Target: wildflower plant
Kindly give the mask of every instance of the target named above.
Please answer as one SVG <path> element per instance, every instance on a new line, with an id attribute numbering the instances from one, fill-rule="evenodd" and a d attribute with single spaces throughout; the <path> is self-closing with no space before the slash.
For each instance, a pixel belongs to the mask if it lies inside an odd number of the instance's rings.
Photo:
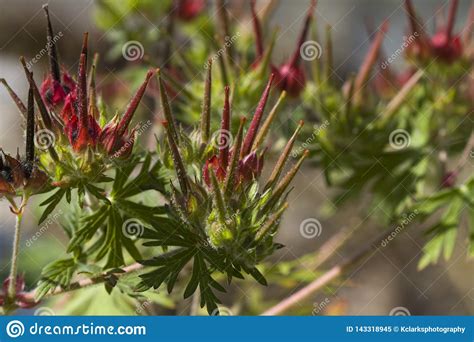
<path id="1" fill-rule="evenodd" d="M 27 204 L 31 196 L 43 191 L 49 182 L 48 175 L 40 169 L 35 153 L 35 146 L 34 142 L 35 130 L 35 119 L 33 93 L 31 86 L 28 92 L 28 100 L 26 108 L 22 103 L 22 113 L 26 119 L 26 148 L 25 154 L 22 158 L 17 151 L 17 157 L 13 157 L 0 150 L 0 199 L 5 198 L 10 202 L 10 211 L 15 215 L 16 219 L 15 234 L 13 242 L 12 261 L 10 269 L 10 276 L 3 281 L 3 290 L 0 296 L 0 305 L 6 310 L 18 307 L 30 307 L 32 304 L 26 300 L 23 293 L 25 288 L 24 277 L 18 274 L 18 265 L 17 260 L 19 256 L 21 227 L 24 211 Z M 20 198 L 20 204 L 16 203 L 18 198 Z"/>
<path id="2" fill-rule="evenodd" d="M 394 224 L 410 214 L 410 221 L 428 222 L 429 237 L 419 267 L 450 257 L 464 217 L 469 218 L 469 254 L 473 256 L 474 178 L 466 171 L 474 144 L 472 120 L 473 66 L 472 14 L 462 33 L 453 30 L 458 1 L 452 0 L 444 23 L 430 36 L 410 0 L 405 1 L 410 38 L 403 48 L 407 70 L 397 74 L 383 48 L 383 40 L 390 27 L 384 21 L 371 36 L 370 46 L 359 70 L 341 83 L 334 78 L 331 27 L 327 27 L 322 49 L 314 16 L 316 1 L 309 2 L 294 50 L 281 62 L 272 55 L 279 30 L 268 27 L 269 3 L 258 10 L 257 1 L 247 1 L 251 28 L 242 31 L 225 1 L 216 1 L 214 5 L 201 0 L 133 1 L 116 2 L 105 0 L 97 1 L 96 18 L 115 48 L 109 58 L 121 55 L 127 61 L 125 71 L 140 81 L 126 107 L 118 111 L 111 110 L 119 95 L 101 97 L 98 54 L 91 57 L 85 32 L 75 73 L 62 64 L 48 5 L 44 5 L 49 70 L 38 84 L 24 57 L 19 58 L 29 86 L 26 106 L 4 78 L 0 80 L 25 119 L 26 153 L 13 157 L 0 149 L 0 199 L 6 199 L 17 220 L 11 271 L 0 292 L 0 306 L 6 312 L 37 305 L 42 299 L 103 282 L 108 293 L 147 303 L 165 286 L 170 298 L 191 297 L 211 314 L 219 313 L 220 295 L 233 282 L 252 278 L 264 286 L 268 280 L 283 283 L 283 277 L 309 283 L 308 273 L 297 269 L 307 262 L 318 271 L 326 257 L 317 253 L 271 268 L 264 262 L 283 246 L 276 239 L 282 217 L 289 205 L 291 184 L 306 159 L 323 170 L 326 183 L 338 191 L 332 203 L 337 211 L 347 199 L 369 193 L 366 209 L 386 225 Z M 61 208 L 68 208 L 60 223 L 68 239 L 66 255 L 43 268 L 41 278 L 32 291 L 25 291 L 25 282 L 18 270 L 18 252 L 23 212 L 32 195 L 39 197 L 40 223 Z M 143 148 L 142 132 L 154 125 L 158 126 L 153 148 Z M 158 112 L 146 125 L 136 119 L 149 112 Z M 267 313 L 281 313 L 291 301 L 286 301 Z M 349 264 L 343 265 L 323 279 L 332 280 Z M 290 118 L 280 127 L 273 127 L 285 114 Z M 144 99 L 149 99 L 153 107 L 145 112 Z M 277 161 L 270 172 L 264 172 L 271 160 Z M 272 129 L 288 132 L 272 138 Z"/>
<path id="3" fill-rule="evenodd" d="M 47 6 L 44 6 L 47 22 L 48 53 L 51 70 L 39 88 L 23 58 L 20 59 L 30 86 L 27 129 L 27 161 L 17 161 L 6 155 L 2 159 L 2 167 L 5 171 L 7 196 L 15 194 L 12 190 L 21 186 L 25 193 L 37 184 L 40 178 L 44 184 L 40 189 L 46 197 L 40 205 L 42 209 L 40 224 L 65 200 L 71 208 L 70 222 L 64 224 L 66 234 L 71 238 L 68 248 L 71 258 L 61 259 L 46 267 L 31 302 L 40 298 L 58 287 L 67 288 L 80 267 L 94 263 L 92 274 L 125 265 L 123 250 L 128 252 L 132 259 L 141 260 L 141 255 L 135 244 L 134 230 L 124 223 L 151 212 L 160 212 L 163 208 L 145 205 L 142 200 L 136 201 L 131 198 L 148 190 L 159 191 L 164 186 L 158 170 L 161 164 L 145 153 L 132 153 L 135 142 L 135 128 L 130 129 L 130 124 L 148 83 L 154 74 L 153 69 L 148 72 L 143 83 L 122 114 L 109 115 L 105 106 L 99 108 L 95 84 L 95 62 L 88 78 L 88 66 L 87 33 L 85 34 L 80 56 L 77 78 L 68 74 L 60 66 L 55 44 L 51 39 L 53 32 Z M 4 83 L 22 114 L 26 108 L 5 80 Z M 31 122 L 33 97 L 39 112 L 37 125 Z M 31 130 L 36 127 L 41 128 L 36 134 Z M 140 169 L 137 174 L 131 175 L 135 169 Z M 33 162 L 35 147 L 37 158 Z M 19 174 L 25 174 L 21 180 Z"/>
<path id="4" fill-rule="evenodd" d="M 265 154 L 264 141 L 275 115 L 276 105 L 266 119 L 264 113 L 272 91 L 273 74 L 264 89 L 254 113 L 249 118 L 241 117 L 237 128 L 232 124 L 231 85 L 225 86 L 220 129 L 215 131 L 212 122 L 212 66 L 206 71 L 203 103 L 200 123 L 189 133 L 176 122 L 167 93 L 168 87 L 160 69 L 151 69 L 123 112 L 112 116 L 96 88 L 97 56 L 89 69 L 88 33 L 84 33 L 76 77 L 71 75 L 60 62 L 48 9 L 45 4 L 50 71 L 38 87 L 24 58 L 20 59 L 30 87 L 27 109 L 7 82 L 3 82 L 21 112 L 27 116 L 27 152 L 25 160 L 2 154 L 2 190 L 9 198 L 21 192 L 29 193 L 39 187 L 45 198 L 40 205 L 42 213 L 40 223 L 66 201 L 71 208 L 62 225 L 69 239 L 68 255 L 43 268 L 42 276 L 34 291 L 13 301 L 16 291 L 12 290 L 7 311 L 24 304 L 33 305 L 44 297 L 75 289 L 74 278 L 80 273 L 88 275 L 90 281 L 102 280 L 110 293 L 131 260 L 148 270 L 140 275 L 141 281 L 132 290 L 135 294 L 153 288 L 157 290 L 164 282 L 171 293 L 183 269 L 192 265 L 192 272 L 183 295 L 188 298 L 199 288 L 201 306 L 206 306 L 209 313 L 215 313 L 219 299 L 213 290 L 226 291 L 214 277 L 215 273 L 225 274 L 229 282 L 235 277 L 242 278 L 248 273 L 260 283 L 266 285 L 266 280 L 256 266 L 282 246 L 273 240 L 281 218 L 288 205 L 286 201 L 291 183 L 305 158 L 306 153 L 283 175 L 293 145 L 302 123 L 288 143 L 268 180 L 263 185 L 261 178 Z M 165 131 L 163 138 L 157 138 L 157 151 L 139 151 L 136 147 L 136 128 L 131 128 L 131 122 L 148 85 L 157 74 Z M 36 158 L 33 140 L 35 126 L 40 129 L 37 133 L 47 133 L 49 140 L 37 145 Z M 37 124 L 34 120 L 34 102 L 38 109 Z"/>
<path id="5" fill-rule="evenodd" d="M 160 91 L 165 119 L 166 141 L 160 144 L 159 150 L 165 165 L 171 166 L 176 174 L 177 184 L 170 184 L 169 222 L 165 225 L 156 225 L 144 232 L 145 246 L 177 247 L 172 256 L 158 256 L 143 263 L 156 269 L 141 276 L 143 290 L 151 287 L 158 288 L 165 280 L 170 293 L 180 272 L 189 262 L 193 263 L 192 275 L 184 293 L 185 297 L 191 296 L 199 286 L 201 297 L 201 306 L 206 305 L 210 313 L 216 310 L 219 302 L 213 290 L 224 291 L 223 287 L 213 279 L 212 272 L 225 273 L 229 283 L 234 277 L 243 278 L 243 273 L 249 274 L 264 286 L 266 281 L 256 266 L 281 246 L 273 240 L 281 217 L 288 205 L 286 199 L 290 184 L 305 158 L 305 153 L 283 178 L 282 171 L 290 156 L 290 152 L 299 129 L 288 143 L 265 186 L 259 185 L 265 151 L 262 147 L 265 131 L 260 127 L 271 88 L 273 75 L 268 83 L 245 133 L 246 117 L 242 117 L 234 137 L 231 132 L 231 120 L 230 87 L 225 88 L 225 96 L 220 129 L 211 134 L 210 100 L 209 93 L 205 94 L 200 128 L 191 133 L 189 138 L 177 125 L 171 110 L 164 82 L 159 75 Z M 271 122 L 267 121 L 264 126 L 267 130 Z M 172 229 L 173 235 L 166 229 Z M 172 257 L 176 262 L 169 262 Z M 209 76 L 207 82 L 212 82 Z"/>

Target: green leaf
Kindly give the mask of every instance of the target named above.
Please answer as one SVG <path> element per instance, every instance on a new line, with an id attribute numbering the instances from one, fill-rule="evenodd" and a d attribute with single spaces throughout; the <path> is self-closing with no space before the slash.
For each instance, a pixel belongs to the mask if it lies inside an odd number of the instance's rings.
<path id="1" fill-rule="evenodd" d="M 67 252 L 71 252 L 75 249 L 81 247 L 83 243 L 90 240 L 93 236 L 104 224 L 109 214 L 109 206 L 103 206 L 92 214 L 84 218 L 81 224 L 81 228 L 75 233 L 69 244 Z"/>
<path id="2" fill-rule="evenodd" d="M 96 198 L 101 200 L 107 203 L 107 204 L 111 204 L 108 198 L 104 195 L 105 191 L 104 189 L 101 189 L 91 184 L 86 184 L 85 186 L 88 191 L 93 194 Z"/>
<path id="3" fill-rule="evenodd" d="M 262 285 L 267 286 L 268 286 L 268 284 L 265 278 L 256 267 L 254 267 L 247 270 L 245 271 L 247 272 L 258 282 Z"/>
<path id="4" fill-rule="evenodd" d="M 451 201 L 447 209 L 443 215 L 440 222 L 429 229 L 429 233 L 435 235 L 423 248 L 424 255 L 420 260 L 418 266 L 419 269 L 423 269 L 430 264 L 435 264 L 443 254 L 444 259 L 447 260 L 451 257 L 455 246 L 459 222 L 464 203 L 461 197 L 458 196 Z"/>
<path id="5" fill-rule="evenodd" d="M 61 189 L 61 188 L 57 191 L 51 196 L 39 205 L 42 206 L 47 206 L 44 210 L 41 217 L 39 221 L 39 224 L 41 224 L 57 206 L 67 191 L 64 189 Z"/>
<path id="6" fill-rule="evenodd" d="M 104 251 L 108 252 L 108 259 L 105 268 L 109 268 L 118 267 L 124 264 L 124 259 L 122 249 L 122 235 L 123 237 L 122 228 L 122 220 L 120 215 L 116 209 L 113 206 L 110 211 L 109 220 L 108 220 L 106 236 L 106 241 L 103 247 Z"/>
<path id="7" fill-rule="evenodd" d="M 158 288 L 166 280 L 168 280 L 168 291 L 171 292 L 176 281 L 177 277 L 183 268 L 192 258 L 196 252 L 196 248 L 182 248 L 172 252 L 156 257 L 151 260 L 143 261 L 142 264 L 149 266 L 159 266 L 156 270 L 141 275 L 142 283 L 147 285 L 149 287 Z"/>
<path id="8" fill-rule="evenodd" d="M 191 296 L 196 290 L 199 284 L 199 280 L 200 272 L 201 272 L 200 265 L 199 257 L 197 254 L 194 259 L 192 275 L 190 280 L 184 292 L 184 296 L 183 296 L 185 299 Z"/>
<path id="9" fill-rule="evenodd" d="M 35 299 L 38 301 L 43 297 L 49 292 L 59 287 L 66 289 L 70 284 L 75 271 L 77 270 L 78 266 L 74 259 L 62 259 L 53 262 L 43 268 L 40 280 L 36 289 L 36 295 Z"/>

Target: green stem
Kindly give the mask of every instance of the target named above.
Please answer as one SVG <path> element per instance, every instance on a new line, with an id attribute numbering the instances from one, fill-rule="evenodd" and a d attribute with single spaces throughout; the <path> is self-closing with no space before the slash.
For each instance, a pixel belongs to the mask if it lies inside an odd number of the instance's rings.
<path id="1" fill-rule="evenodd" d="M 25 194 L 23 197 L 22 203 L 19 209 L 16 210 L 16 220 L 14 237 L 13 244 L 11 265 L 9 279 L 8 294 L 8 298 L 11 302 L 15 302 L 16 292 L 16 288 L 18 268 L 18 263 L 19 247 L 21 235 L 21 227 L 23 216 L 23 209 L 27 202 L 28 196 Z"/>

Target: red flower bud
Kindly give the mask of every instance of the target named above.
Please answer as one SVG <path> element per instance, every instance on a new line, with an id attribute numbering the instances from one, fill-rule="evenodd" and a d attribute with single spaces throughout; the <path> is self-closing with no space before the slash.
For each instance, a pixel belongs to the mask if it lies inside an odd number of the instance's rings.
<path id="1" fill-rule="evenodd" d="M 256 151 L 253 151 L 242 159 L 239 163 L 239 178 L 241 182 L 248 182 L 259 177 L 261 173 L 263 166 L 264 159 L 263 154 L 258 158 Z"/>
<path id="2" fill-rule="evenodd" d="M 202 171 L 204 181 L 205 181 L 206 185 L 210 187 L 211 183 L 209 171 L 209 167 L 213 167 L 212 168 L 216 176 L 218 181 L 222 181 L 225 179 L 226 173 L 225 169 L 220 165 L 220 161 L 218 157 L 214 155 L 206 161 Z"/>
<path id="3" fill-rule="evenodd" d="M 70 92 L 74 91 L 76 86 L 71 76 L 66 72 L 61 73 L 57 50 L 56 49 L 56 40 L 49 14 L 48 6 L 47 4 L 43 6 L 47 20 L 47 44 L 50 69 L 50 73 L 43 82 L 40 88 L 41 95 L 44 101 L 49 107 L 53 107 L 57 105 L 62 105 L 66 97 Z"/>
<path id="4" fill-rule="evenodd" d="M 281 90 L 285 90 L 289 96 L 294 97 L 298 97 L 305 87 L 306 80 L 303 68 L 299 66 L 295 66 L 290 63 L 286 63 L 277 68 L 272 66 L 273 72 L 275 75 L 275 85 Z"/>
<path id="5" fill-rule="evenodd" d="M 62 73 L 62 82 L 57 81 L 50 75 L 45 79 L 41 85 L 40 90 L 41 95 L 44 101 L 50 108 L 59 105 L 63 105 L 67 95 L 72 92 L 75 91 L 76 85 L 71 76 L 66 73 Z"/>
<path id="6" fill-rule="evenodd" d="M 450 188 L 454 186 L 456 182 L 457 176 L 458 175 L 456 171 L 449 171 L 451 172 L 447 172 L 443 177 L 441 182 L 441 186 L 444 188 Z"/>
<path id="7" fill-rule="evenodd" d="M 436 34 L 430 37 L 423 31 L 410 0 L 406 0 L 405 3 L 408 13 L 411 27 L 411 34 L 418 36 L 414 44 L 411 44 L 407 50 L 407 54 L 422 60 L 425 60 L 429 58 L 438 60 L 449 64 L 461 58 L 463 53 L 463 49 L 460 36 L 452 33 L 457 8 L 458 4 L 458 0 L 452 0 L 449 11 L 448 20 L 446 27 L 439 28 Z"/>
<path id="8" fill-rule="evenodd" d="M 179 19 L 183 21 L 190 21 L 201 14 L 204 9 L 206 5 L 205 0 L 176 0 L 176 14 Z"/>
<path id="9" fill-rule="evenodd" d="M 304 70 L 299 64 L 301 58 L 300 53 L 301 48 L 306 38 L 313 15 L 314 8 L 317 2 L 313 0 L 307 13 L 303 29 L 300 34 L 296 48 L 290 60 L 278 67 L 272 66 L 273 73 L 275 74 L 275 84 L 280 90 L 284 90 L 292 97 L 297 97 L 305 89 L 306 80 Z"/>
<path id="10" fill-rule="evenodd" d="M 463 49 L 461 44 L 461 40 L 459 36 L 451 37 L 446 34 L 447 33 L 442 31 L 435 34 L 431 39 L 431 47 L 433 55 L 443 61 L 447 63 L 451 63 L 462 57 Z"/>

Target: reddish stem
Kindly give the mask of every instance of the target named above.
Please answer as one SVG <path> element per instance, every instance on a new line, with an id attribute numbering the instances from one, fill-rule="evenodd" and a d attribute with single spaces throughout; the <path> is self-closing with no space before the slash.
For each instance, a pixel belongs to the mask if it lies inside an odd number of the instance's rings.
<path id="1" fill-rule="evenodd" d="M 77 95 L 79 116 L 81 126 L 87 128 L 88 126 L 88 116 L 87 93 L 87 56 L 88 34 L 86 31 L 83 36 L 83 42 L 81 51 L 79 67 L 78 74 L 78 91 Z"/>
<path id="2" fill-rule="evenodd" d="M 300 34 L 296 48 L 290 61 L 290 66 L 295 68 L 298 64 L 300 60 L 300 51 L 301 47 L 305 41 L 313 15 L 313 12 L 316 5 L 316 0 L 312 0 L 309 8 L 307 13 L 303 29 Z"/>
<path id="3" fill-rule="evenodd" d="M 229 156 L 229 151 L 230 147 L 227 140 L 228 136 L 230 133 L 230 105 L 229 98 L 230 90 L 229 86 L 225 86 L 225 99 L 222 117 L 221 127 L 220 140 L 219 144 L 220 146 L 219 159 L 219 163 L 221 167 L 225 170 L 227 169 Z"/>
<path id="4" fill-rule="evenodd" d="M 128 105 L 124 114 L 116 129 L 116 136 L 121 136 L 125 133 L 142 98 L 146 90 L 148 84 L 151 78 L 155 72 L 154 70 L 149 70 L 146 75 L 146 77 L 144 81 L 133 97 Z"/>
<path id="5" fill-rule="evenodd" d="M 408 14 L 411 30 L 412 35 L 413 34 L 416 32 L 420 33 L 421 34 L 419 25 L 417 21 L 417 16 L 411 0 L 405 0 L 405 7 Z"/>
<path id="6" fill-rule="evenodd" d="M 447 43 L 448 43 L 451 37 L 457 10 L 458 4 L 458 0 L 452 0 L 450 4 L 449 14 L 448 16 L 448 20 L 446 28 Z"/>
<path id="7" fill-rule="evenodd" d="M 261 24 L 256 11 L 256 2 L 255 0 L 251 0 L 250 5 L 251 3 L 251 8 L 253 27 L 255 35 L 257 57 L 256 59 L 257 61 L 261 59 L 264 53 L 263 42 L 262 32 L 261 28 Z"/>
<path id="8" fill-rule="evenodd" d="M 86 68 L 86 55 L 83 53 L 81 53 L 79 65 L 78 78 L 78 90 L 77 94 L 78 108 L 78 114 L 81 127 L 88 127 L 87 106 L 87 91 Z"/>
<path id="9" fill-rule="evenodd" d="M 356 94 L 362 89 L 369 76 L 371 70 L 377 61 L 385 33 L 388 28 L 388 23 L 386 20 L 382 25 L 371 45 L 369 50 L 363 62 L 359 72 L 356 77 L 354 90 Z"/>

